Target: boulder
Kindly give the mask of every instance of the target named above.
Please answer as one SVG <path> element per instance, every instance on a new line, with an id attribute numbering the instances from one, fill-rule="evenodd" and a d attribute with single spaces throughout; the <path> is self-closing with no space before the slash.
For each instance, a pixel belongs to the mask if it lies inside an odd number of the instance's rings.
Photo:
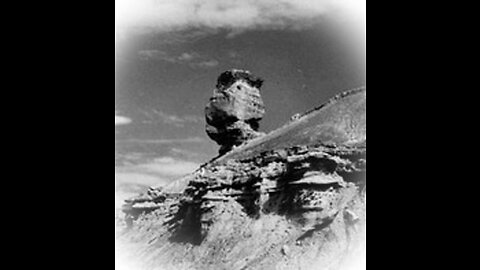
<path id="1" fill-rule="evenodd" d="M 206 131 L 209 137 L 220 145 L 220 155 L 232 149 L 233 146 L 237 146 L 245 142 L 263 134 L 258 132 L 259 126 L 259 122 L 262 118 L 265 112 L 265 107 L 260 94 L 260 88 L 263 84 L 263 80 L 252 75 L 249 71 L 234 69 L 223 72 L 218 78 L 216 87 L 213 94 L 205 108 L 206 126 Z"/>

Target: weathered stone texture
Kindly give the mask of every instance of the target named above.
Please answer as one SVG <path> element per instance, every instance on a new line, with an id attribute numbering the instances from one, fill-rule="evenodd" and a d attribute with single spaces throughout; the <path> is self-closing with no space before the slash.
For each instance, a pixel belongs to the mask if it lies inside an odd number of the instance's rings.
<path id="1" fill-rule="evenodd" d="M 341 94 L 328 103 L 250 144 L 241 147 L 207 163 L 187 177 L 188 181 L 180 193 L 169 192 L 164 189 L 150 189 L 147 193 L 127 201 L 124 208 L 126 228 L 120 238 L 146 269 L 313 269 L 339 269 L 350 254 L 358 253 L 364 243 L 363 233 L 366 222 L 366 138 L 365 89 Z M 209 104 L 207 119 L 214 129 L 209 134 L 225 145 L 234 145 L 248 139 L 250 130 L 256 131 L 246 120 L 259 119 L 264 114 L 260 107 L 261 99 L 239 101 L 244 94 L 229 94 L 238 83 L 247 84 L 257 89 L 262 84 L 247 73 L 233 73 L 220 76 L 217 88 L 220 97 Z"/>
<path id="2" fill-rule="evenodd" d="M 205 109 L 206 125 L 206 131 L 209 137 L 221 146 L 220 153 L 222 154 L 230 150 L 233 146 L 237 146 L 262 134 L 258 132 L 259 126 L 259 122 L 262 118 L 265 112 L 265 107 L 260 94 L 260 88 L 263 82 L 261 79 L 252 75 L 247 71 L 234 69 L 224 72 L 219 76 L 213 96 L 210 100 Z"/>

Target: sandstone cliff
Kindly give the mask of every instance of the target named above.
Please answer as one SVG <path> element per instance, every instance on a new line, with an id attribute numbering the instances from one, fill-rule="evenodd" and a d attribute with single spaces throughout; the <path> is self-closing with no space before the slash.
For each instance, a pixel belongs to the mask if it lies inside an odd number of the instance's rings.
<path id="1" fill-rule="evenodd" d="M 366 90 L 362 88 L 340 94 L 325 104 L 295 118 L 280 128 L 266 135 L 257 137 L 206 164 L 191 174 L 164 188 L 153 188 L 146 193 L 127 201 L 124 210 L 126 217 L 119 235 L 118 256 L 141 269 L 343 269 L 352 256 L 364 250 L 364 237 L 366 218 Z"/>

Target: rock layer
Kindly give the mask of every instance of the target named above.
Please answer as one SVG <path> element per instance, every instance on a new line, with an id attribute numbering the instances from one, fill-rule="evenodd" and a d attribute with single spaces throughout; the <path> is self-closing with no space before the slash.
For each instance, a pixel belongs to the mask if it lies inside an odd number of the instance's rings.
<path id="1" fill-rule="evenodd" d="M 216 86 L 213 96 L 210 100 L 205 109 L 206 123 L 206 131 L 209 137 L 221 146 L 219 153 L 222 154 L 232 149 L 233 146 L 237 146 L 248 140 L 257 137 L 263 133 L 258 133 L 259 123 L 265 112 L 265 107 L 260 94 L 260 88 L 263 82 L 261 79 L 254 76 L 247 71 L 232 69 L 223 73 L 218 77 Z"/>
<path id="2" fill-rule="evenodd" d="M 132 259 L 140 262 L 142 269 L 340 269 L 344 262 L 362 249 L 366 216 L 366 140 L 365 89 L 340 95 L 324 106 L 304 115 L 300 119 L 208 163 L 184 179 L 189 181 L 181 194 L 173 194 L 160 189 L 151 189 L 148 193 L 128 201 L 124 209 L 128 226 L 119 236 Z"/>

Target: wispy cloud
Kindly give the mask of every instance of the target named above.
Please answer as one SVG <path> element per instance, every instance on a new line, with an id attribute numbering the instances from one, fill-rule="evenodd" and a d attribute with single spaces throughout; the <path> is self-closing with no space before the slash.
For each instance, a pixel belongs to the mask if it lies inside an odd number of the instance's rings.
<path id="1" fill-rule="evenodd" d="M 189 64 L 193 67 L 208 68 L 210 68 L 218 66 L 219 62 L 216 60 L 212 59 L 212 60 L 201 61 L 199 62 Z"/>
<path id="2" fill-rule="evenodd" d="M 299 29 L 309 25 L 314 20 L 326 13 L 340 9 L 352 11 L 352 15 L 362 13 L 365 6 L 365 0 L 245 0 L 241 1 L 233 0 L 145 0 L 141 1 L 133 0 L 116 0 L 116 11 L 117 25 L 124 27 L 148 28 L 163 32 L 184 30 L 190 28 L 225 29 L 232 31 L 241 31 L 251 29 Z"/>
<path id="3" fill-rule="evenodd" d="M 193 171 L 197 168 L 199 164 L 189 161 L 176 159 L 172 157 L 162 157 L 153 160 L 152 162 L 138 166 L 139 170 L 147 173 L 156 174 L 163 176 L 179 176 L 187 174 Z"/>
<path id="4" fill-rule="evenodd" d="M 159 60 L 169 62 L 169 63 L 184 64 L 188 65 L 193 68 L 209 68 L 217 66 L 219 63 L 217 60 L 208 58 L 199 54 L 195 52 L 184 52 L 178 55 L 171 55 L 167 52 L 160 50 L 154 49 L 152 50 L 142 50 L 138 52 L 139 57 L 144 60 Z"/>
<path id="5" fill-rule="evenodd" d="M 116 114 L 115 115 L 115 126 L 120 125 L 125 125 L 130 123 L 133 121 L 129 118 L 124 116 L 120 116 Z"/>
<path id="6" fill-rule="evenodd" d="M 172 181 L 167 178 L 156 176 L 154 176 L 140 172 L 126 170 L 120 171 L 116 170 L 115 175 L 115 208 L 120 210 L 124 202 L 124 201 L 146 191 L 150 187 L 162 186 L 167 184 Z"/>
<path id="7" fill-rule="evenodd" d="M 195 158 L 199 158 L 204 157 L 205 154 L 204 153 L 200 153 L 196 151 L 193 151 L 188 149 L 177 147 L 173 147 L 170 149 L 170 153 L 173 153 L 171 154 L 184 157 Z"/>
<path id="8" fill-rule="evenodd" d="M 161 180 L 169 179 L 168 182 L 176 177 L 184 175 L 189 173 L 195 170 L 200 164 L 186 160 L 176 158 L 168 156 L 165 156 L 152 159 L 141 164 L 130 166 L 116 168 L 116 174 L 126 175 L 140 175 L 149 176 L 149 177 L 145 177 L 144 181 L 137 182 L 137 184 L 150 184 L 156 181 L 150 177 L 155 177 Z"/>
<path id="9" fill-rule="evenodd" d="M 119 143 L 128 143 L 147 144 L 165 144 L 186 143 L 201 143 L 206 141 L 203 138 L 199 137 L 187 137 L 189 138 L 173 139 L 131 139 L 117 140 L 114 142 Z"/>
<path id="10" fill-rule="evenodd" d="M 171 125 L 178 127 L 183 127 L 187 124 L 192 124 L 201 123 L 205 120 L 202 117 L 193 115 L 183 115 L 181 116 L 173 114 L 167 113 L 163 111 L 157 109 L 153 109 L 148 111 L 142 111 L 147 119 L 143 121 L 143 123 L 150 124 L 161 123 Z"/>
<path id="11" fill-rule="evenodd" d="M 154 159 L 142 164 L 123 167 L 116 167 L 115 170 L 116 194 L 116 207 L 120 207 L 125 199 L 144 191 L 150 186 L 163 186 L 179 178 L 180 176 L 188 174 L 198 168 L 199 164 L 189 161 L 166 156 Z"/>
<path id="12" fill-rule="evenodd" d="M 195 53 L 185 53 L 187 52 L 183 53 L 179 56 L 178 55 L 178 60 L 181 61 L 190 61 L 196 58 L 197 56 L 197 54 Z"/>
<path id="13" fill-rule="evenodd" d="M 144 60 L 161 60 L 169 62 L 176 63 L 177 61 L 178 60 L 174 57 L 168 55 L 165 51 L 157 50 L 153 49 L 155 50 L 142 50 L 138 52 L 139 57 Z"/>

